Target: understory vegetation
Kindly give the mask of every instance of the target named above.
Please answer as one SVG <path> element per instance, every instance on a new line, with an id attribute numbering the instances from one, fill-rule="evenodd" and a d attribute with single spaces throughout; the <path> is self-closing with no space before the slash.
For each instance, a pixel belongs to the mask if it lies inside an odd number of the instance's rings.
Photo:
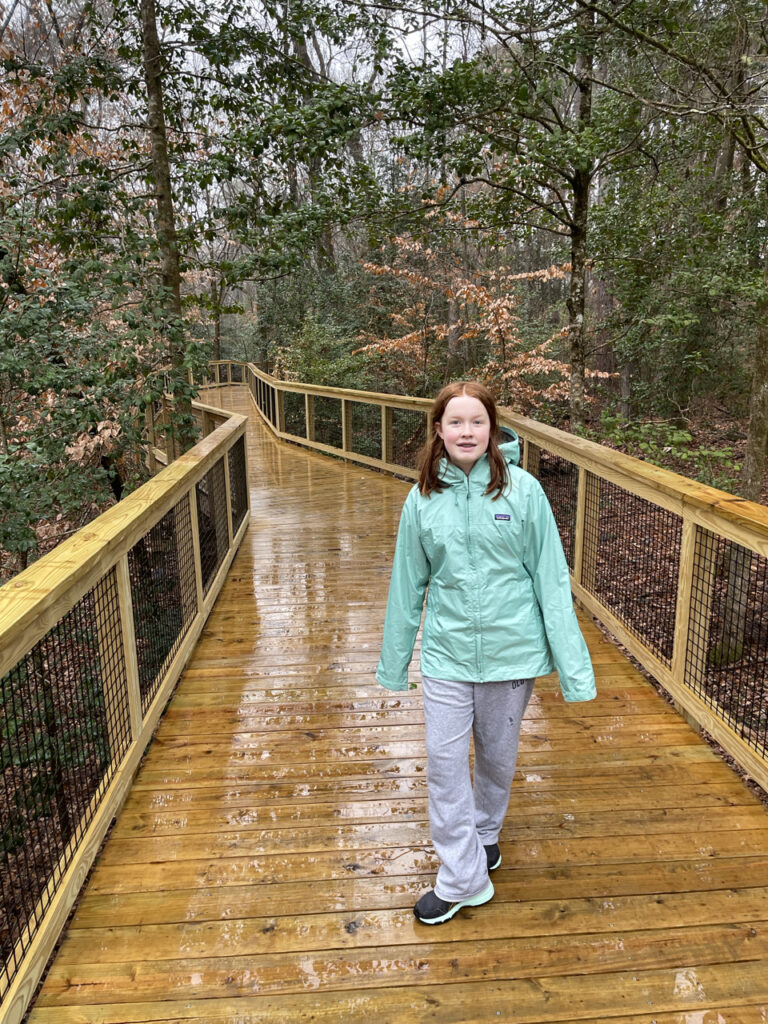
<path id="1" fill-rule="evenodd" d="M 208 359 L 250 360 L 282 378 L 387 392 L 431 395 L 447 380 L 470 376 L 486 381 L 503 405 L 746 497 L 765 501 L 768 424 L 768 128 L 764 116 L 768 79 L 768 15 L 759 0 L 704 4 L 684 0 L 602 4 L 596 0 L 442 0 L 438 3 L 219 0 L 10 0 L 0 25 L 0 581 L 8 578 L 145 479 L 146 417 L 163 393 L 172 395 L 175 411 L 164 428 L 181 449 L 195 441 L 189 402 Z"/>

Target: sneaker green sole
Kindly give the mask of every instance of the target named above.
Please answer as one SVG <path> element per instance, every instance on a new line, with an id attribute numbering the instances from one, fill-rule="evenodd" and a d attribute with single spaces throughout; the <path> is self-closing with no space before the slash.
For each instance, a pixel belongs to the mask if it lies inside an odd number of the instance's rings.
<path id="1" fill-rule="evenodd" d="M 442 913 L 435 916 L 421 916 L 414 907 L 414 912 L 418 920 L 422 923 L 428 925 L 437 925 L 445 922 L 451 919 L 458 911 L 464 907 L 481 905 L 491 900 L 494 894 L 494 889 L 493 884 L 489 881 L 488 885 L 479 893 L 473 896 L 457 902 L 449 904 L 448 909 Z"/>

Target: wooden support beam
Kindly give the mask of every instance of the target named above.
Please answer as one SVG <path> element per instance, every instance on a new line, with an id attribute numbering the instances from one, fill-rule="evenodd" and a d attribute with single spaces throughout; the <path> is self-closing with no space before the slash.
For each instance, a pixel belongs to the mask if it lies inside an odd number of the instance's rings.
<path id="1" fill-rule="evenodd" d="M 382 405 L 381 410 L 381 459 L 382 463 L 387 464 L 394 463 L 393 448 L 393 410 L 391 406 Z"/>
<path id="2" fill-rule="evenodd" d="M 142 713 L 139 675 L 128 554 L 126 552 L 116 565 L 118 595 L 119 599 L 120 625 L 123 643 L 129 719 L 131 740 L 135 742 L 141 733 Z"/>
<path id="3" fill-rule="evenodd" d="M 342 446 L 342 450 L 345 452 L 351 451 L 352 447 L 352 402 L 342 398 L 341 403 Z"/>
<path id="4" fill-rule="evenodd" d="M 307 393 L 305 396 L 305 435 L 307 441 L 315 442 L 315 400 L 314 396 Z"/>

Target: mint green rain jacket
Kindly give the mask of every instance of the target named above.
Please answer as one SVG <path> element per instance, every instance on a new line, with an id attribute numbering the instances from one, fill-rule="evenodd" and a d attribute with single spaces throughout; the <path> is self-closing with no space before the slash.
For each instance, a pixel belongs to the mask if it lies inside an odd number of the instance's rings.
<path id="1" fill-rule="evenodd" d="M 389 690 L 404 690 L 428 587 L 421 651 L 421 672 L 428 676 L 444 680 L 480 682 L 528 678 L 543 675 L 557 668 L 565 701 L 588 701 L 596 696 L 595 680 L 589 654 L 573 609 L 567 564 L 550 505 L 537 479 L 518 467 L 519 447 L 517 439 L 499 446 L 508 463 L 509 482 L 502 496 L 495 501 L 484 493 L 491 477 L 486 454 L 474 465 L 469 476 L 446 459 L 441 466 L 441 478 L 450 486 L 425 498 L 414 485 L 405 502 L 398 531 L 377 680 Z"/>

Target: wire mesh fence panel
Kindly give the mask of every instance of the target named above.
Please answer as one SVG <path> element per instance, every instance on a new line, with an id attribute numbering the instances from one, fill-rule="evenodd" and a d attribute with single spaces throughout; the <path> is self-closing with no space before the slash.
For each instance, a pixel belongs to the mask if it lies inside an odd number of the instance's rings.
<path id="1" fill-rule="evenodd" d="M 342 444 L 341 400 L 339 399 L 317 396 L 314 401 L 315 441 L 341 450 Z"/>
<path id="2" fill-rule="evenodd" d="M 685 670 L 685 683 L 708 704 L 751 746 L 765 756 L 768 752 L 768 560 L 737 544 L 717 537 L 698 527 L 695 550 L 691 610 Z"/>
<path id="3" fill-rule="evenodd" d="M 196 584 L 189 497 L 185 495 L 130 551 L 128 556 L 142 709 L 146 713 L 168 668 L 197 612 Z"/>
<path id="4" fill-rule="evenodd" d="M 122 632 L 120 624 L 116 578 L 114 568 L 87 594 L 0 681 L 0 721 L 2 749 L 0 797 L 0 999 L 5 994 L 55 893 L 56 884 L 72 859 L 76 842 L 82 838 L 97 809 L 97 798 L 104 792 L 131 740 Z"/>
<path id="5" fill-rule="evenodd" d="M 294 392 L 284 392 L 285 428 L 288 433 L 301 437 L 306 437 L 306 408 L 305 397 L 303 394 Z"/>
<path id="6" fill-rule="evenodd" d="M 682 524 L 680 517 L 593 475 L 588 473 L 586 499 L 582 584 L 609 608 L 625 626 L 667 665 L 671 665 L 673 649 Z"/>
<path id="7" fill-rule="evenodd" d="M 241 364 L 233 363 L 230 366 L 230 379 L 231 383 L 243 383 L 243 367 Z"/>
<path id="8" fill-rule="evenodd" d="M 427 414 L 421 411 L 392 409 L 392 460 L 394 464 L 413 469 L 417 467 L 419 453 L 425 442 L 426 436 Z"/>
<path id="9" fill-rule="evenodd" d="M 208 591 L 218 569 L 223 562 L 228 549 L 227 507 L 223 459 L 220 459 L 196 486 L 202 581 L 204 592 Z"/>
<path id="10" fill-rule="evenodd" d="M 219 363 L 218 366 L 219 383 L 225 383 L 229 382 L 229 364 L 225 363 Z"/>
<path id="11" fill-rule="evenodd" d="M 350 449 L 356 453 L 372 458 L 381 459 L 381 410 L 379 406 L 367 403 L 353 402 L 351 406 L 350 415 L 352 429 L 351 434 Z"/>
<path id="12" fill-rule="evenodd" d="M 248 512 L 248 501 L 245 448 L 245 437 L 240 437 L 228 451 L 231 498 L 232 530 L 234 536 Z"/>
<path id="13" fill-rule="evenodd" d="M 573 558 L 578 486 L 578 469 L 576 465 L 558 456 L 542 450 L 538 462 L 538 478 L 553 510 L 569 568 L 573 571 Z"/>

